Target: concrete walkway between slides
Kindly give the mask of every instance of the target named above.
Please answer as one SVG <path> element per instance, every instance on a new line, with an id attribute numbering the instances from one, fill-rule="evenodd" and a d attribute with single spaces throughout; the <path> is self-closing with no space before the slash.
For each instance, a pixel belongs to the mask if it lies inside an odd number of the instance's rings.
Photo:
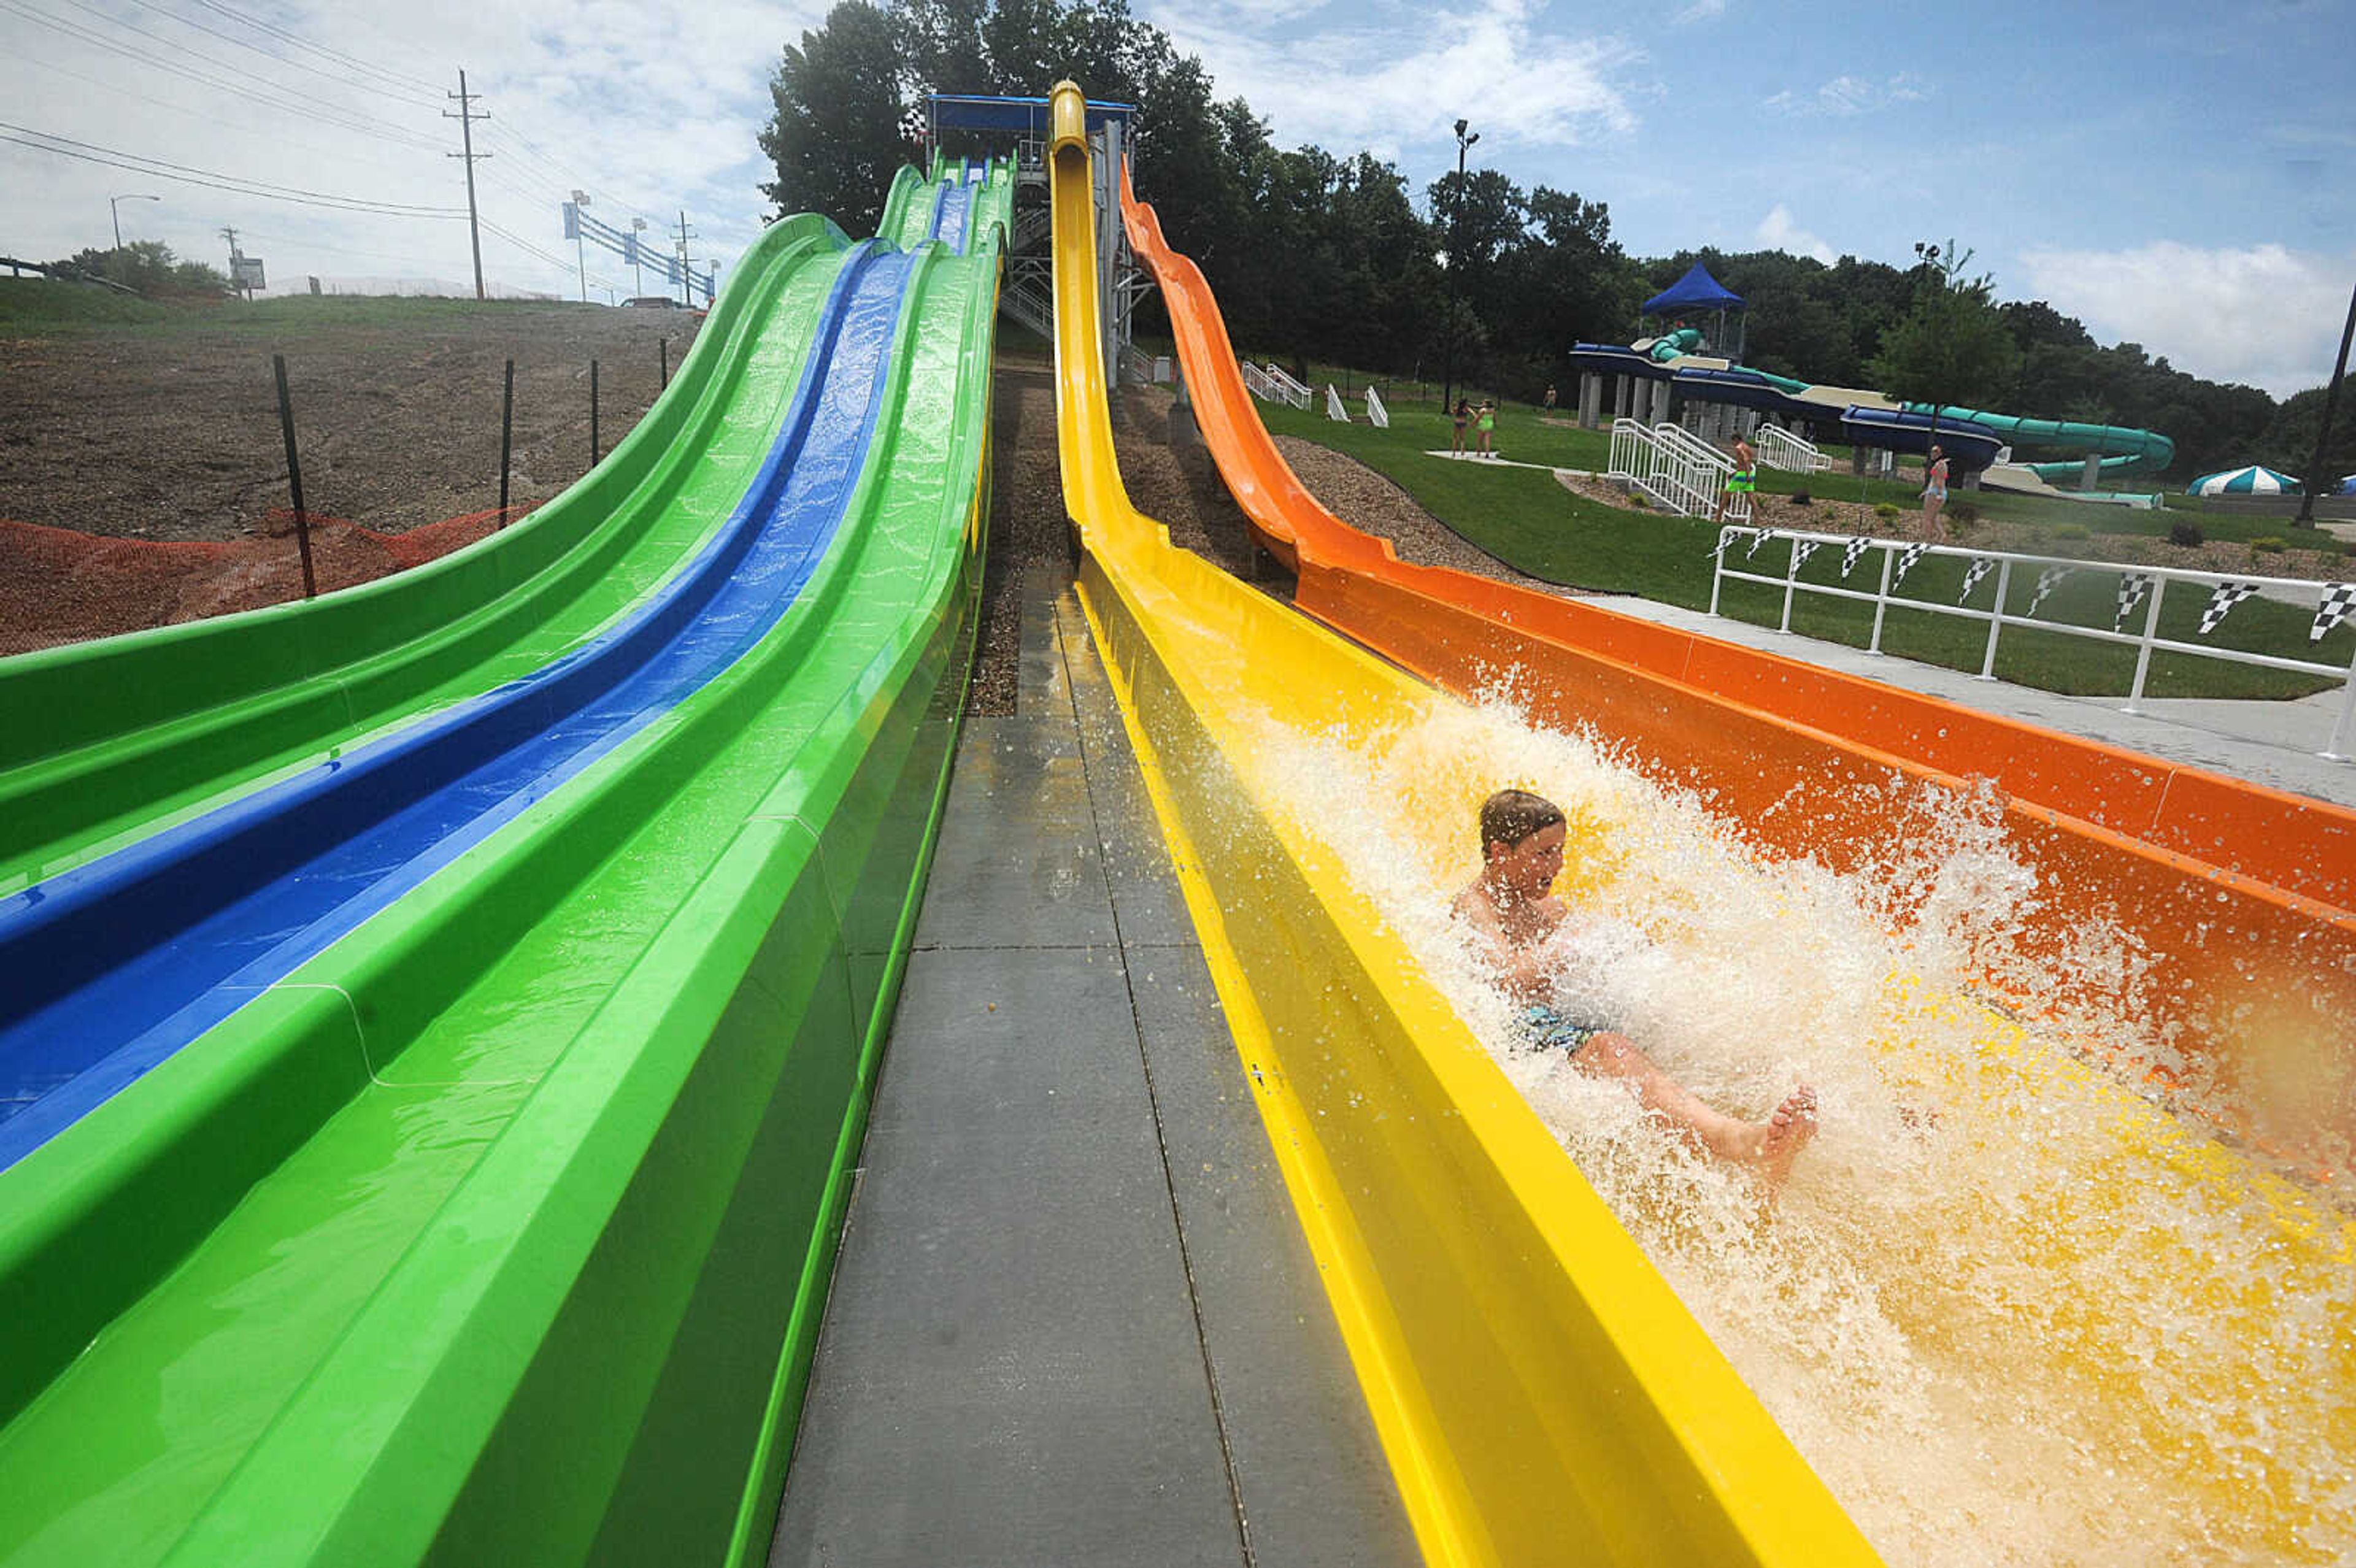
<path id="1" fill-rule="evenodd" d="M 2147 699 L 2134 715 L 2122 711 L 2121 698 L 2066 696 L 1794 634 L 1754 624 L 1626 595 L 1581 596 L 1599 607 L 1956 703 L 2338 805 L 2356 807 L 2356 764 L 2321 757 L 2346 695 L 2341 686 L 2297 700 Z"/>
<path id="2" fill-rule="evenodd" d="M 1419 1558 L 1231 1040 L 1108 683 L 1065 573 L 1033 566 L 1025 582 L 1016 714 L 967 719 L 924 911 L 883 1071 L 771 1555 L 774 1564 L 1408 1564 Z"/>

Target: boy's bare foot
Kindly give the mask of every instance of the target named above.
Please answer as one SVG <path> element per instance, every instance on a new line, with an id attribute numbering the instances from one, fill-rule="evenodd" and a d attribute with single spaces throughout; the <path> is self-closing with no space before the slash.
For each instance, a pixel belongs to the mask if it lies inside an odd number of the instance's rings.
<path id="1" fill-rule="evenodd" d="M 1764 1126 L 1757 1160 L 1759 1173 L 1771 1197 L 1788 1177 L 1793 1161 L 1817 1132 L 1817 1098 L 1812 1087 L 1802 1083 L 1776 1109 Z"/>

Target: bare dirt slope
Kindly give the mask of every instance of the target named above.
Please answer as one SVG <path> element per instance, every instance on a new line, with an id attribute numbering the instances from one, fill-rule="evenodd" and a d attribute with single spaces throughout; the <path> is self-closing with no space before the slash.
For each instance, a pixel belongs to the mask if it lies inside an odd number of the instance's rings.
<path id="1" fill-rule="evenodd" d="M 290 505 L 272 355 L 285 356 L 307 508 L 390 533 L 497 506 L 503 362 L 517 363 L 510 498 L 521 504 L 547 498 L 578 478 L 590 463 L 590 361 L 596 359 L 601 445 L 607 451 L 643 414 L 659 389 L 663 353 L 676 369 L 699 325 L 691 313 L 561 304 L 328 298 L 299 315 L 264 316 L 230 303 L 170 325 L 61 331 L 0 338 L 0 517 L 98 535 L 163 540 L 225 540 L 262 529 L 270 509 Z"/>

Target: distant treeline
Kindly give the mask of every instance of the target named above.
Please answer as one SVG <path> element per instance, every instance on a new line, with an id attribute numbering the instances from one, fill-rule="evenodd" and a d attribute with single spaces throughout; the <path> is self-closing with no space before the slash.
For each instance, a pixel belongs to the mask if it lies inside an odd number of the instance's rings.
<path id="1" fill-rule="evenodd" d="M 1302 364 L 1313 360 L 1436 382 L 1447 368 L 1504 395 L 1535 400 L 1550 381 L 1568 389 L 1569 347 L 1578 341 L 1627 342 L 1638 330 L 1637 307 L 1698 260 L 1749 304 L 1747 364 L 1815 382 L 1869 385 L 1888 331 L 1915 310 L 1935 271 L 1845 257 L 1832 266 L 1777 251 L 1630 258 L 1612 238 L 1605 203 L 1541 185 L 1525 190 L 1494 169 L 1446 175 L 1424 187 L 1420 212 L 1400 169 L 1370 155 L 1275 147 L 1266 123 L 1241 97 L 1215 101 L 1204 65 L 1130 12 L 1127 0 L 847 0 L 785 51 L 773 82 L 776 114 L 759 140 L 777 176 L 766 188 L 780 213 L 817 209 L 854 233 L 873 232 L 895 168 L 916 154 L 909 113 L 928 91 L 1039 96 L 1067 76 L 1098 98 L 1137 104 L 1134 179 L 1174 244 L 1203 265 L 1239 347 Z M 2254 460 L 2293 472 L 2307 465 L 2321 414 L 2320 388 L 2280 403 L 2257 388 L 2213 383 L 2176 369 L 2130 342 L 2102 347 L 2078 321 L 2032 302 L 1996 306 L 2014 351 L 1998 357 L 2002 382 L 1954 399 L 2008 413 L 2156 429 L 2176 440 L 2179 475 Z M 2333 475 L 2356 470 L 2356 437 L 2334 440 Z M 949 140 L 946 154 L 1005 152 L 1002 142 Z"/>

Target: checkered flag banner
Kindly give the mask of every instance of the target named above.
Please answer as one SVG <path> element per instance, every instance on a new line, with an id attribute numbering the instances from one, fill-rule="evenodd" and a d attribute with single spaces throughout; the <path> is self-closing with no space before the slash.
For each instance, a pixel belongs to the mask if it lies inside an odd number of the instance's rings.
<path id="1" fill-rule="evenodd" d="M 1820 546 L 1823 541 L 1794 539 L 1791 569 L 1794 573 Z"/>
<path id="2" fill-rule="evenodd" d="M 1857 537 L 1849 539 L 1845 547 L 1841 569 L 1841 577 L 1845 580 L 1849 576 L 1857 563 L 1870 547 L 1871 541 L 1870 537 Z"/>
<path id="3" fill-rule="evenodd" d="M 2326 584 L 2310 633 L 2310 643 L 2317 642 L 2356 611 L 2356 583 L 2334 582 Z"/>
<path id="4" fill-rule="evenodd" d="M 2027 617 L 2034 617 L 2044 601 L 2057 586 L 2076 569 L 2067 566 L 2049 566 L 2040 570 L 2027 613 Z"/>
<path id="5" fill-rule="evenodd" d="M 1973 557 L 1967 564 L 1958 599 L 1959 605 L 1965 603 L 1976 586 L 1997 565 L 1991 558 Z"/>
<path id="6" fill-rule="evenodd" d="M 1715 560 L 1720 560 L 1736 537 L 1746 530 L 1732 527 L 1720 528 L 1716 542 L 1707 557 Z"/>
<path id="7" fill-rule="evenodd" d="M 2123 575 L 2118 585 L 2114 631 L 2120 631 L 2127 619 L 2150 590 L 2153 579 L 2146 574 L 2127 573 Z"/>
<path id="8" fill-rule="evenodd" d="M 1752 531 L 1752 537 L 1745 550 L 1746 560 L 1753 558 L 1762 545 L 1774 536 L 1774 529 L 1757 529 Z"/>
<path id="9" fill-rule="evenodd" d="M 2234 605 L 2260 592 L 2257 584 L 2228 582 L 2218 583 L 2197 627 L 2198 635 L 2206 635 L 2219 624 Z"/>
<path id="10" fill-rule="evenodd" d="M 1931 547 L 1928 541 L 1909 544 L 1900 555 L 1892 581 L 1893 587 L 1901 582 L 1907 574 Z"/>
<path id="11" fill-rule="evenodd" d="M 920 101 L 906 107 L 900 120 L 899 130 L 903 140 L 921 144 L 925 142 L 929 124 L 928 114 Z"/>

